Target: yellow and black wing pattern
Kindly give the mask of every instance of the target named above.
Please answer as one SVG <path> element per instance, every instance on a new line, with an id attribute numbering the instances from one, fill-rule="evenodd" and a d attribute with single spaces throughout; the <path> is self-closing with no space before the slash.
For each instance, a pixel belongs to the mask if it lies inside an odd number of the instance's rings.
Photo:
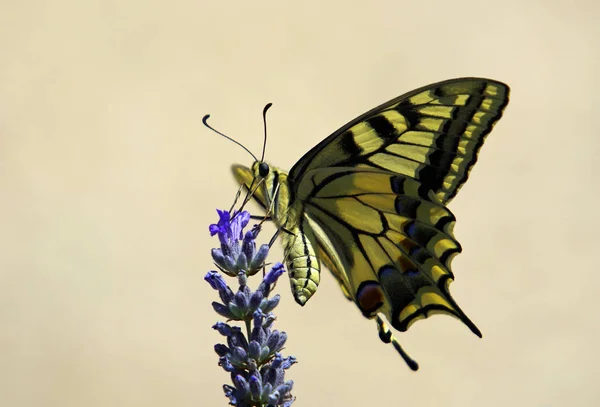
<path id="1" fill-rule="evenodd" d="M 460 78 L 429 85 L 396 98 L 362 115 L 341 128 L 309 151 L 287 174 L 273 167 L 267 176 L 259 174 L 260 162 L 251 169 L 234 165 L 234 173 L 239 182 L 248 187 L 258 178 L 263 178 L 264 189 L 257 198 L 261 204 L 283 202 L 275 210 L 274 219 L 278 226 L 294 235 L 296 244 L 284 243 L 286 257 L 295 260 L 288 263 L 294 293 L 304 284 L 303 305 L 316 290 L 320 266 L 301 259 L 315 257 L 333 273 L 347 298 L 354 301 L 365 317 L 376 319 L 382 341 L 393 344 L 412 368 L 417 370 L 417 364 L 406 355 L 380 315 L 384 316 L 398 331 L 405 331 L 416 321 L 437 313 L 445 313 L 459 318 L 480 338 L 481 333 L 450 296 L 449 285 L 454 278 L 450 261 L 462 250 L 453 233 L 455 218 L 446 206 L 466 180 L 486 136 L 500 117 L 508 102 L 509 88 L 504 83 L 482 78 Z M 285 185 L 276 184 L 278 179 L 286 179 Z M 300 271 L 298 264 L 307 265 Z M 279 196 L 271 191 L 282 191 Z"/>
<path id="2" fill-rule="evenodd" d="M 476 78 L 460 78 L 429 85 L 398 97 L 362 115 L 344 126 L 309 151 L 290 171 L 290 180 L 299 184 L 303 175 L 317 168 L 338 167 L 365 167 L 376 168 L 402 174 L 418 180 L 426 187 L 435 192 L 442 203 L 448 203 L 466 180 L 485 138 L 501 115 L 508 101 L 509 89 L 507 85 L 493 80 Z"/>
<path id="3" fill-rule="evenodd" d="M 454 277 L 451 270 L 451 260 L 462 248 L 452 233 L 456 218 L 439 200 L 432 191 L 425 188 L 415 179 L 402 175 L 370 169 L 329 168 L 311 172 L 311 181 L 324 186 L 310 191 L 300 191 L 300 199 L 304 199 L 304 210 L 318 241 L 317 256 L 336 277 L 347 297 L 354 301 L 365 317 L 373 318 L 382 313 L 393 327 L 404 332 L 416 321 L 437 313 L 445 313 L 459 318 L 477 335 L 481 337 L 481 333 L 455 302 L 449 293 L 449 285 Z"/>

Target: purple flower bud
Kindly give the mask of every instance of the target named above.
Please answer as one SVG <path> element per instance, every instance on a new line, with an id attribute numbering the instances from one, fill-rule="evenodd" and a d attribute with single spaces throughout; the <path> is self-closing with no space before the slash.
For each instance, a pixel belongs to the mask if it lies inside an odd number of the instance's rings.
<path id="1" fill-rule="evenodd" d="M 219 358 L 219 366 L 223 367 L 224 370 L 228 372 L 232 372 L 235 370 L 234 366 L 230 363 L 229 359 L 225 356 Z"/>
<path id="2" fill-rule="evenodd" d="M 251 375 L 249 379 L 249 383 L 250 391 L 251 394 L 253 399 L 257 399 L 261 396 L 262 390 L 262 383 L 261 378 L 256 376 L 257 375 Z"/>
<path id="3" fill-rule="evenodd" d="M 246 255 L 247 259 L 251 260 L 254 256 L 256 245 L 254 236 L 252 232 L 248 231 L 244 236 L 242 244 L 242 252 Z"/>
<path id="4" fill-rule="evenodd" d="M 263 390 L 261 395 L 261 399 L 268 399 L 268 397 L 272 391 L 273 387 L 270 383 L 264 383 L 263 386 Z"/>
<path id="5" fill-rule="evenodd" d="M 279 339 L 279 340 L 276 346 L 275 347 L 276 350 L 279 351 L 284 347 L 287 340 L 287 333 L 285 332 L 280 332 Z"/>
<path id="6" fill-rule="evenodd" d="M 297 359 L 295 357 L 291 356 L 284 358 L 282 365 L 283 369 L 289 369 L 293 364 L 297 363 Z"/>
<path id="7" fill-rule="evenodd" d="M 264 319 L 265 315 L 260 309 L 258 309 L 254 311 L 252 315 L 254 328 L 255 327 L 261 327 Z"/>
<path id="8" fill-rule="evenodd" d="M 230 398 L 232 398 L 231 397 L 235 391 L 235 388 L 231 386 L 227 385 L 223 385 L 223 388 L 226 396 Z"/>
<path id="9" fill-rule="evenodd" d="M 263 281 L 267 284 L 270 285 L 275 283 L 280 276 L 284 273 L 285 273 L 285 269 L 282 263 L 278 262 L 277 262 L 271 269 L 267 275 L 265 277 Z"/>
<path id="10" fill-rule="evenodd" d="M 232 327 L 229 325 L 225 323 L 221 322 L 217 322 L 212 328 L 216 330 L 222 335 L 227 337 L 231 337 L 234 333 L 236 327 Z"/>
<path id="11" fill-rule="evenodd" d="M 215 311 L 220 315 L 228 319 L 236 319 L 237 317 L 230 309 L 230 308 L 220 303 L 216 302 L 212 302 L 212 306 Z"/>
<path id="12" fill-rule="evenodd" d="M 275 315 L 271 312 L 270 312 L 266 314 L 263 320 L 263 324 L 262 324 L 264 328 L 268 328 L 273 324 L 276 319 Z"/>
<path id="13" fill-rule="evenodd" d="M 263 244 L 254 255 L 253 257 L 249 257 L 250 261 L 250 268 L 253 269 L 260 269 L 264 264 L 268 255 L 269 251 L 269 247 L 267 244 Z"/>
<path id="14" fill-rule="evenodd" d="M 271 351 L 276 352 L 274 351 L 279 351 L 280 349 L 278 346 L 280 339 L 280 335 L 279 331 L 273 331 L 269 336 L 266 341 L 266 345 Z"/>
<path id="15" fill-rule="evenodd" d="M 233 328 L 238 328 L 233 330 L 231 335 L 227 337 L 228 347 L 233 348 L 237 346 L 241 346 L 242 348 L 247 349 L 248 345 L 248 343 L 245 337 L 239 328 L 240 327 L 235 327 Z"/>
<path id="16" fill-rule="evenodd" d="M 291 391 L 291 390 L 293 386 L 293 381 L 288 381 L 278 386 L 275 390 L 276 391 L 277 391 L 281 394 L 285 394 Z"/>
<path id="17" fill-rule="evenodd" d="M 260 223 L 253 225 L 253 227 L 251 229 L 252 234 L 253 234 L 255 240 L 258 236 L 258 235 L 262 229 L 261 223 Z"/>
<path id="18" fill-rule="evenodd" d="M 267 346 L 263 346 L 261 349 L 260 355 L 258 360 L 262 361 L 260 362 L 267 360 L 270 356 L 272 354 L 270 350 Z"/>
<path id="19" fill-rule="evenodd" d="M 240 270 L 247 270 L 248 268 L 248 260 L 245 254 L 243 252 L 239 254 L 236 261 L 236 268 Z"/>
<path id="20" fill-rule="evenodd" d="M 235 259 L 230 255 L 228 255 L 224 257 L 224 267 L 222 266 L 223 271 L 228 272 L 228 275 L 235 275 L 238 273 L 238 269 L 236 268 L 236 264 Z"/>
<path id="21" fill-rule="evenodd" d="M 261 308 L 264 313 L 269 313 L 275 308 L 276 308 L 279 303 L 281 298 L 279 294 L 277 294 L 272 298 L 268 299 L 265 304 Z"/>
<path id="22" fill-rule="evenodd" d="M 245 392 L 249 392 L 249 384 L 246 379 L 242 376 L 240 375 L 236 375 L 233 380 L 235 387 L 239 390 L 241 390 Z"/>
<path id="23" fill-rule="evenodd" d="M 232 290 L 228 287 L 225 281 L 221 275 L 215 271 L 210 271 L 205 275 L 204 279 L 210 284 L 213 289 L 218 290 L 222 301 L 226 303 L 230 301 L 233 294 Z"/>
<path id="24" fill-rule="evenodd" d="M 269 406 L 278 404 L 280 396 L 279 392 L 278 391 L 274 391 L 269 395 L 268 400 Z"/>
<path id="25" fill-rule="evenodd" d="M 233 360 L 241 362 L 245 362 L 248 356 L 248 354 L 245 349 L 239 346 L 236 346 L 232 351 L 232 356 Z"/>
<path id="26" fill-rule="evenodd" d="M 273 369 L 277 369 L 281 367 L 284 361 L 284 360 L 279 352 L 277 352 L 272 360 L 271 366 Z"/>
<path id="27" fill-rule="evenodd" d="M 267 335 L 267 333 L 264 328 L 260 327 L 257 327 L 253 328 L 251 335 L 252 340 L 256 341 L 257 342 L 262 345 L 266 343 Z"/>
<path id="28" fill-rule="evenodd" d="M 253 359 L 258 360 L 260 359 L 261 347 L 260 343 L 254 340 L 253 340 L 249 342 L 248 349 L 248 356 Z"/>
<path id="29" fill-rule="evenodd" d="M 221 357 L 226 355 L 226 354 L 230 353 L 230 349 L 226 346 L 222 344 L 216 344 L 214 347 L 215 352 Z"/>
<path id="30" fill-rule="evenodd" d="M 251 296 L 249 303 L 249 307 L 251 310 L 255 310 L 259 308 L 264 297 L 261 291 L 255 291 Z"/>
<path id="31" fill-rule="evenodd" d="M 249 301 L 250 300 L 244 292 L 240 291 L 238 291 L 234 296 L 233 300 L 232 301 L 235 305 L 237 307 L 241 309 L 245 309 L 248 307 Z"/>
<path id="32" fill-rule="evenodd" d="M 212 256 L 214 262 L 217 263 L 224 263 L 225 259 L 224 261 L 225 256 L 220 248 L 214 248 L 212 249 L 211 250 L 211 258 Z"/>

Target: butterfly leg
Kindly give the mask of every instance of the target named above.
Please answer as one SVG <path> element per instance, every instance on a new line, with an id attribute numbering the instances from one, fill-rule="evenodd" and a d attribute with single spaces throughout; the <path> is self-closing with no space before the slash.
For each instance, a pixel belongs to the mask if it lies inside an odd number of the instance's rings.
<path id="1" fill-rule="evenodd" d="M 243 201 L 240 208 L 238 212 L 241 212 L 244 208 L 246 204 L 250 201 L 252 197 L 260 187 L 264 181 L 264 179 L 260 179 L 254 186 L 255 180 L 253 180 L 251 187 L 247 191 Z M 244 185 L 240 185 L 240 187 L 237 192 L 235 197 L 234 202 L 230 209 L 230 214 L 236 204 L 238 200 L 241 195 L 241 191 L 244 187 Z"/>
<path id="2" fill-rule="evenodd" d="M 391 331 L 388 326 L 378 314 L 376 317 L 376 322 L 378 327 L 378 331 L 380 339 L 385 343 L 391 343 L 401 356 L 410 368 L 414 371 L 418 370 L 419 367 L 416 361 L 409 357 L 407 353 L 403 349 L 400 344 Z"/>
<path id="3" fill-rule="evenodd" d="M 251 215 L 250 218 L 254 220 L 268 221 L 272 221 L 272 219 L 270 216 L 258 215 Z"/>
<path id="4" fill-rule="evenodd" d="M 245 185 L 240 185 L 234 199 L 233 203 L 230 208 L 229 211 L 230 215 L 232 213 L 234 208 L 238 201 L 240 196 L 241 196 L 241 192 L 244 186 Z"/>
<path id="5" fill-rule="evenodd" d="M 237 216 L 237 214 L 242 212 L 246 204 L 250 201 L 252 195 L 249 191 L 245 197 L 239 210 L 232 216 L 231 221 Z M 233 214 L 234 209 L 241 195 L 241 192 L 244 187 L 245 186 L 241 185 L 237 192 L 234 199 L 233 203 L 230 208 L 229 211 L 230 214 Z M 271 220 L 271 218 L 265 215 L 263 216 L 259 216 L 251 215 L 250 218 L 253 219 L 259 219 L 263 222 L 266 220 Z M 260 184 L 255 188 L 253 188 L 253 192 L 257 189 Z"/>

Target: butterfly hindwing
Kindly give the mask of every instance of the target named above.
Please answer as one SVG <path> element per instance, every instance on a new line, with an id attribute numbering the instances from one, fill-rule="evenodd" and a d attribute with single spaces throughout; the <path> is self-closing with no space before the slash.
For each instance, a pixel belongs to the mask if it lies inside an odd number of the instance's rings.
<path id="1" fill-rule="evenodd" d="M 454 216 L 431 191 L 412 178 L 374 169 L 333 168 L 313 170 L 298 187 L 298 199 L 304 202 L 304 211 L 313 226 L 326 263 L 350 297 L 366 317 L 372 318 L 381 311 L 395 328 L 404 332 L 415 321 L 435 313 L 446 313 L 459 318 L 480 337 L 479 331 L 454 302 L 448 290 L 453 277 L 450 262 L 461 249 L 453 234 Z"/>

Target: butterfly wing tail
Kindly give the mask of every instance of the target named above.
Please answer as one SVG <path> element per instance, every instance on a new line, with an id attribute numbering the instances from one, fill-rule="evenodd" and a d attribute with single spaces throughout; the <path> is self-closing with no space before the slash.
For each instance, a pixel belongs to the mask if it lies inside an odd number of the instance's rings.
<path id="1" fill-rule="evenodd" d="M 391 343 L 403 359 L 407 364 L 412 371 L 417 371 L 419 367 L 417 362 L 410 357 L 404 350 L 397 339 L 387 325 L 379 315 L 377 315 L 376 320 L 379 336 L 382 341 L 387 344 Z"/>

